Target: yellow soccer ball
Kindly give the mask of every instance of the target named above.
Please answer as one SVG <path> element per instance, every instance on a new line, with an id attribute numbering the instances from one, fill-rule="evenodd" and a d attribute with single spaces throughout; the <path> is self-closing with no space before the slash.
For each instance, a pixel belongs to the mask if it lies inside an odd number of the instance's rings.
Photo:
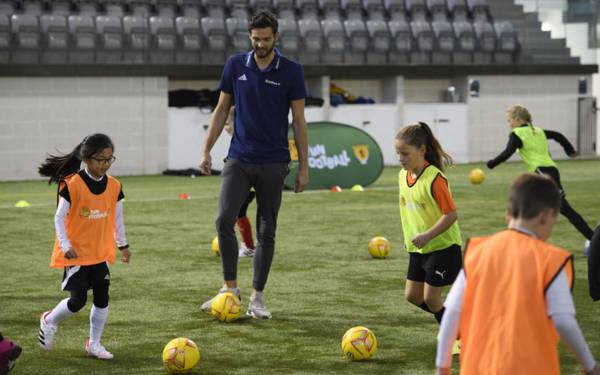
<path id="1" fill-rule="evenodd" d="M 200 360 L 200 352 L 196 344 L 188 338 L 181 337 L 172 340 L 163 348 L 162 358 L 165 369 L 170 373 L 176 374 L 189 373 L 196 367 Z"/>
<path id="2" fill-rule="evenodd" d="M 213 252 L 216 256 L 220 256 L 220 251 L 218 237 L 219 236 L 215 236 L 212 241 L 211 246 L 211 248 Z"/>
<path id="3" fill-rule="evenodd" d="M 477 168 L 470 170 L 469 177 L 469 181 L 473 184 L 477 185 L 483 183 L 485 179 L 485 174 L 482 169 Z"/>
<path id="4" fill-rule="evenodd" d="M 219 320 L 225 322 L 232 322 L 238 319 L 240 315 L 241 305 L 239 298 L 234 294 L 230 292 L 226 292 L 218 294 L 212 301 L 211 306 L 211 314 Z"/>
<path id="5" fill-rule="evenodd" d="M 355 361 L 360 361 L 369 359 L 376 353 L 377 347 L 377 340 L 372 331 L 365 327 L 361 326 L 357 326 L 347 330 L 342 339 L 341 346 L 345 357 L 350 360 Z"/>
<path id="6" fill-rule="evenodd" d="M 368 250 L 371 256 L 375 258 L 384 258 L 388 256 L 391 250 L 391 245 L 389 241 L 384 237 L 380 236 L 376 236 L 371 239 L 368 244 Z"/>

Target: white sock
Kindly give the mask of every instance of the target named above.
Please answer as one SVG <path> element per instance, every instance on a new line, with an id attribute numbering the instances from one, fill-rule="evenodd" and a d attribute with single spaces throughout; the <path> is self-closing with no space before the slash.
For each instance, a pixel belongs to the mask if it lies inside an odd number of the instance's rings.
<path id="1" fill-rule="evenodd" d="M 99 308 L 93 305 L 90 312 L 90 344 L 95 343 L 99 343 L 104 329 L 105 324 L 107 320 L 109 310 L 108 306 L 104 308 Z"/>
<path id="2" fill-rule="evenodd" d="M 46 317 L 46 322 L 52 325 L 57 325 L 61 322 L 69 317 L 75 313 L 70 311 L 68 307 L 68 303 L 69 299 L 67 298 L 60 301 L 57 305 Z"/>

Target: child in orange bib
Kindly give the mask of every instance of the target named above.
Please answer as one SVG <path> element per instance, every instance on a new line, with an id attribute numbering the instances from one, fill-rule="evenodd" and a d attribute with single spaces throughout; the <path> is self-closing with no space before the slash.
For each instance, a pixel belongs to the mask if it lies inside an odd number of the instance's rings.
<path id="1" fill-rule="evenodd" d="M 100 341 L 108 315 L 110 275 L 108 264 L 113 264 L 116 257 L 116 244 L 121 252 L 121 258 L 124 263 L 130 262 L 131 253 L 126 239 L 122 203 L 124 197 L 120 182 L 106 173 L 115 160 L 114 146 L 110 138 L 103 134 L 94 134 L 85 138 L 70 154 L 59 156 L 50 155 L 39 168 L 40 175 L 50 177 L 49 183 L 56 182 L 59 186 L 55 220 L 56 238 L 50 264 L 51 268 L 64 268 L 63 279 L 61 290 L 70 292 L 70 298 L 63 299 L 54 309 L 44 312 L 40 318 L 39 345 L 46 350 L 52 350 L 54 337 L 58 324 L 81 309 L 86 304 L 88 288 L 93 290 L 93 304 L 90 314 L 90 336 L 86 343 L 86 351 L 88 355 L 101 359 L 112 359 L 113 355 L 102 346 Z M 80 170 L 82 160 L 86 165 L 84 169 Z"/>
<path id="2" fill-rule="evenodd" d="M 576 320 L 571 290 L 573 283 L 573 268 L 572 255 L 568 252 L 545 242 L 550 235 L 560 208 L 561 197 L 558 187 L 554 181 L 544 175 L 526 174 L 517 178 L 510 187 L 506 214 L 508 229 L 488 237 L 474 238 L 468 241 L 464 255 L 464 264 L 444 304 L 446 309 L 441 325 L 436 360 L 437 374 L 451 374 L 451 345 L 459 331 L 461 339 L 460 375 L 495 374 L 527 375 L 532 374 L 558 375 L 560 370 L 557 346 L 559 338 L 571 349 L 587 374 L 599 375 L 600 371 L 589 349 Z"/>

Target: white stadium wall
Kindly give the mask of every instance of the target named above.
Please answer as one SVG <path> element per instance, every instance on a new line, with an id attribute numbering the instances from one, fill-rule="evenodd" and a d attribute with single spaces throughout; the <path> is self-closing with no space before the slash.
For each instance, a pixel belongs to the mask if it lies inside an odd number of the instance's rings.
<path id="1" fill-rule="evenodd" d="M 117 160 L 110 172 L 115 175 L 154 174 L 162 172 L 167 167 L 167 133 L 168 81 L 166 77 L 139 77 L 81 78 L 73 77 L 33 78 L 26 77 L 4 78 L 0 80 L 0 157 L 4 161 L 0 166 L 0 180 L 18 180 L 38 178 L 37 167 L 44 159 L 47 153 L 59 152 L 69 152 L 87 135 L 97 132 L 109 134 L 115 144 Z"/>

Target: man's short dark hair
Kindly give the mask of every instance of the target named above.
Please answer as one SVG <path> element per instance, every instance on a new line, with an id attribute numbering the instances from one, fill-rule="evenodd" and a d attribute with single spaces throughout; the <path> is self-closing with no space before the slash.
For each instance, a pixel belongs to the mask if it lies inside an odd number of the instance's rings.
<path id="1" fill-rule="evenodd" d="M 278 32 L 278 22 L 276 16 L 272 12 L 265 10 L 260 11 L 251 17 L 248 28 L 249 33 L 252 29 L 261 28 L 268 28 L 268 27 L 272 28 L 274 34 Z"/>
<path id="2" fill-rule="evenodd" d="M 514 218 L 531 219 L 537 216 L 544 210 L 549 208 L 554 210 L 558 213 L 560 209 L 561 199 L 559 188 L 555 182 L 550 178 L 544 175 L 527 173 L 521 175 L 514 180 L 509 189 L 507 208 L 509 214 Z"/>

